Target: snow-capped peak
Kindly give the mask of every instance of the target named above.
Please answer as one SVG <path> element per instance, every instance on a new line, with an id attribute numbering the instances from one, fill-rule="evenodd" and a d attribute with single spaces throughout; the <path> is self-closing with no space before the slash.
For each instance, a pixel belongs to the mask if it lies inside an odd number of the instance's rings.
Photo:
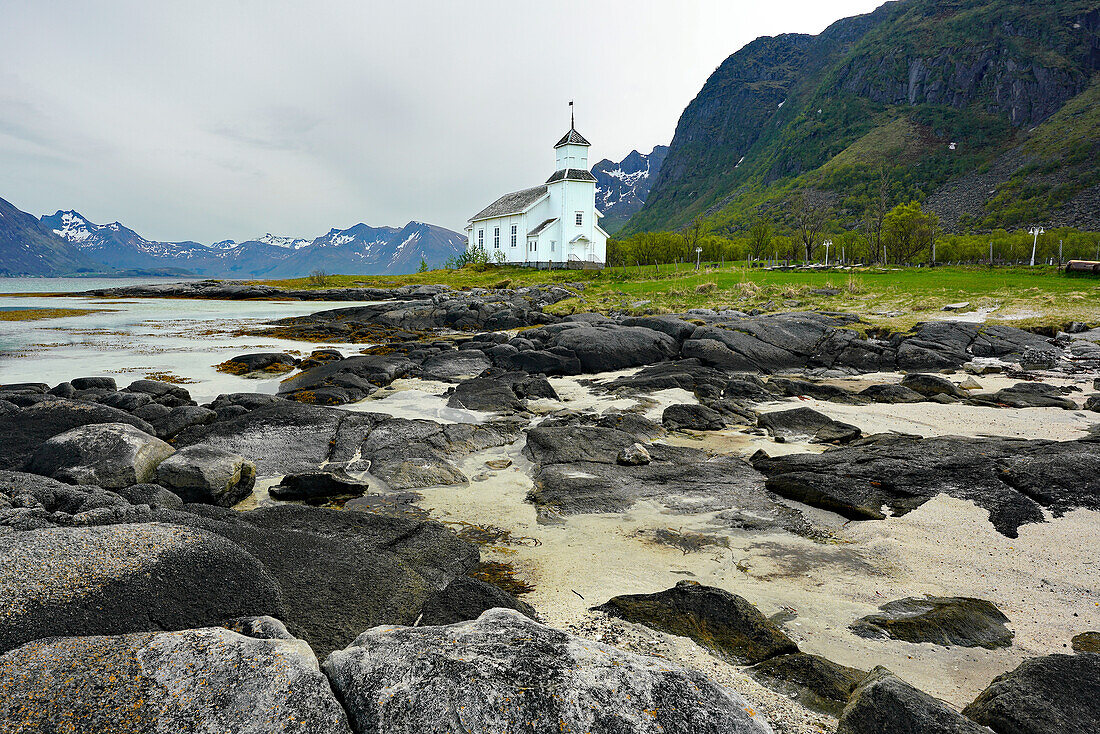
<path id="1" fill-rule="evenodd" d="M 74 211 L 70 210 L 65 212 L 58 212 L 61 216 L 61 224 L 60 229 L 54 229 L 53 232 L 60 237 L 65 240 L 72 243 L 82 243 L 92 236 L 92 232 L 89 228 L 89 223 Z"/>
<path id="2" fill-rule="evenodd" d="M 311 240 L 286 236 L 280 236 L 269 233 L 265 233 L 262 237 L 256 238 L 256 241 L 266 244 L 296 250 L 309 245 Z"/>

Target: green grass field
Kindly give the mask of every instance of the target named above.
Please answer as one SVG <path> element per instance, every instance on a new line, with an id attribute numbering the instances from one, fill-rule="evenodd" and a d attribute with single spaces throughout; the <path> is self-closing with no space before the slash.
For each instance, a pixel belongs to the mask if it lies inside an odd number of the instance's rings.
<path id="1" fill-rule="evenodd" d="M 480 269 L 443 270 L 400 276 L 330 276 L 325 286 L 310 282 L 309 278 L 260 282 L 286 288 L 359 287 L 390 287 L 407 284 L 444 283 L 456 288 L 485 287 L 515 287 L 535 284 L 581 282 L 586 285 L 580 296 L 554 304 L 549 310 L 559 313 L 586 311 L 675 312 L 697 307 L 744 310 L 759 308 L 766 311 L 813 310 L 847 311 L 860 314 L 873 324 L 905 329 L 951 303 L 969 302 L 971 307 L 993 309 L 986 320 L 1020 326 L 1055 326 L 1073 320 L 1100 325 L 1100 278 L 1068 277 L 1052 266 L 1024 267 L 945 266 L 936 268 L 862 269 L 847 271 L 782 272 L 748 269 L 740 263 L 694 270 L 692 265 L 617 268 L 600 271 L 538 271 L 520 268 L 490 266 Z M 828 289 L 840 291 L 834 295 L 818 292 Z"/>

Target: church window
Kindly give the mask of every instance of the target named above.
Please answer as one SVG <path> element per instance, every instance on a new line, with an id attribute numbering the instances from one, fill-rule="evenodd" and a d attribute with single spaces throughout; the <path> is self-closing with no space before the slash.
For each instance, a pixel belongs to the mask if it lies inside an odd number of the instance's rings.
<path id="1" fill-rule="evenodd" d="M 583 212 L 577 211 L 575 214 L 575 222 L 576 226 L 583 226 Z"/>
<path id="2" fill-rule="evenodd" d="M 478 245 L 479 249 L 484 249 L 484 230 L 479 228 L 478 233 Z"/>
<path id="3" fill-rule="evenodd" d="M 500 245 L 500 228 L 495 226 L 494 231 L 494 248 L 499 249 Z"/>
<path id="4" fill-rule="evenodd" d="M 552 253 L 555 249 L 555 247 L 556 241 L 552 240 L 550 242 L 550 250 Z"/>
<path id="5" fill-rule="evenodd" d="M 511 246 L 514 247 L 517 245 L 517 225 L 511 225 Z"/>

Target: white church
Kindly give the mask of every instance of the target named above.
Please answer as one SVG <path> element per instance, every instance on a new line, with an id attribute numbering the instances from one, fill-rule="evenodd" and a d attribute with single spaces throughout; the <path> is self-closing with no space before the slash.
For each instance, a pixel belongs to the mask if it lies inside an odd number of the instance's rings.
<path id="1" fill-rule="evenodd" d="M 596 178 L 589 172 L 588 159 L 589 142 L 572 127 L 554 147 L 556 155 L 556 170 L 544 184 L 504 195 L 471 218 L 467 227 L 467 249 L 484 249 L 491 261 L 538 267 L 600 268 L 605 264 L 607 235 L 599 226 L 598 219 L 604 215 L 595 208 Z"/>

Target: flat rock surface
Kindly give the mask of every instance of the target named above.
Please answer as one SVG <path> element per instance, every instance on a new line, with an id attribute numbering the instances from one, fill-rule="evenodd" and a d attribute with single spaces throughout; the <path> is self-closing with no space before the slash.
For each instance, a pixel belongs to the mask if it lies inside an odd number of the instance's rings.
<path id="1" fill-rule="evenodd" d="M 413 734 L 458 731 L 485 734 L 513 731 L 518 724 L 530 734 L 560 734 L 563 730 L 596 734 L 764 734 L 772 730 L 755 717 L 742 697 L 714 684 L 697 672 L 681 669 L 659 659 L 643 657 L 542 626 L 513 610 L 491 609 L 475 621 L 440 627 L 378 627 L 359 636 L 351 647 L 333 653 L 323 665 L 347 711 L 354 731 L 361 733 Z"/>
<path id="2" fill-rule="evenodd" d="M 308 645 L 296 639 L 258 639 L 217 627 L 173 632 L 48 639 L 32 642 L 0 657 L 0 717 L 5 732 L 31 734 L 35 732 L 109 732 L 117 734 L 164 732 L 231 732 L 243 734 L 337 734 L 349 732 L 346 715 L 335 698 Z"/>

